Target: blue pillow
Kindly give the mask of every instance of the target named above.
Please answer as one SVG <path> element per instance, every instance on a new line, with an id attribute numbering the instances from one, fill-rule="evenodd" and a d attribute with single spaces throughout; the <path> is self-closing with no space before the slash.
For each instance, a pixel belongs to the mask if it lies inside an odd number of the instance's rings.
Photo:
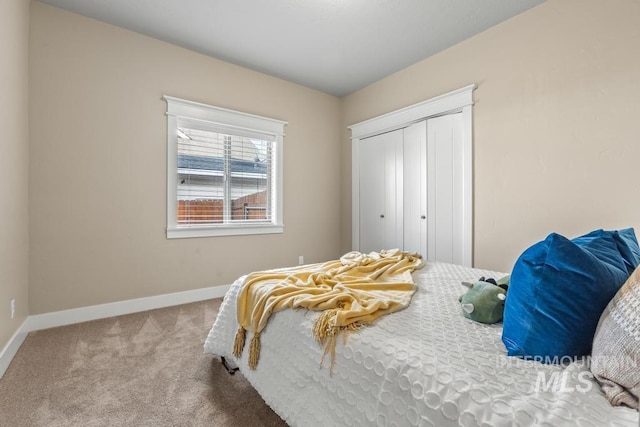
<path id="1" fill-rule="evenodd" d="M 640 264 L 640 248 L 633 228 L 628 228 L 617 231 L 613 231 L 613 237 L 618 245 L 618 249 L 623 258 L 629 274 L 630 276 Z"/>
<path id="2" fill-rule="evenodd" d="M 553 232 L 544 240 L 528 248 L 518 259 L 513 269 L 504 314 L 503 341 L 510 355 L 552 363 L 564 362 L 568 359 L 590 354 L 593 337 L 600 317 L 609 302 L 630 275 L 612 233 L 598 230 L 572 240 Z"/>
<path id="3" fill-rule="evenodd" d="M 616 243 L 619 252 L 630 276 L 632 274 L 640 263 L 640 249 L 633 227 L 625 229 L 614 231 L 595 230 L 585 235 L 572 240 L 575 242 L 584 238 L 599 238 L 609 236 L 613 238 Z"/>

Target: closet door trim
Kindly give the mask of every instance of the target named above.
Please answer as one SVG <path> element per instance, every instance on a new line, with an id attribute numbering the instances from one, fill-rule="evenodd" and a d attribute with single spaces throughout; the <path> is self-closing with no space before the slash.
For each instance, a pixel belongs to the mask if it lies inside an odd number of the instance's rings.
<path id="1" fill-rule="evenodd" d="M 368 137 L 406 127 L 416 122 L 432 117 L 449 113 L 461 112 L 464 107 L 473 105 L 473 91 L 477 86 L 473 84 L 462 88 L 400 109 L 348 126 L 352 133 L 352 140 L 356 139 L 360 140 Z"/>

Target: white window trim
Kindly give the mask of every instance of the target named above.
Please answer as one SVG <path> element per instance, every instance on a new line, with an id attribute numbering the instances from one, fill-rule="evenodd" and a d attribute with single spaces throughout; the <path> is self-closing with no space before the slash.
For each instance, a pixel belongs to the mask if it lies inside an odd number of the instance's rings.
<path id="1" fill-rule="evenodd" d="M 284 229 L 283 218 L 283 150 L 284 128 L 287 122 L 190 101 L 165 95 L 161 98 L 167 102 L 167 224 L 166 234 L 168 239 L 179 238 L 264 234 L 282 233 Z M 271 191 L 272 203 L 272 220 L 270 224 L 181 225 L 177 225 L 177 148 L 178 140 L 177 129 L 178 117 L 209 122 L 218 126 L 261 134 L 273 141 L 273 151 L 274 155 L 272 167 L 275 173 Z"/>

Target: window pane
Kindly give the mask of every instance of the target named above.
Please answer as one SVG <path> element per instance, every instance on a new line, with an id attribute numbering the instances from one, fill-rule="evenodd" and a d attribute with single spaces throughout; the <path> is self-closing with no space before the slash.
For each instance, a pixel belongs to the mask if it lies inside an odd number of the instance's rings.
<path id="1" fill-rule="evenodd" d="M 177 220 L 178 224 L 224 224 L 232 222 L 269 222 L 271 218 L 270 193 L 271 184 L 271 142 L 244 137 L 185 127 L 178 127 L 178 157 Z"/>
<path id="2" fill-rule="evenodd" d="M 263 221 L 271 219 L 268 196 L 270 169 L 270 142 L 250 138 L 233 136 L 230 145 L 230 194 L 232 209 L 232 221 Z"/>
<path id="3" fill-rule="evenodd" d="M 179 128 L 178 150 L 177 211 L 177 224 L 223 223 L 224 179 L 223 145 L 219 143 L 219 135 L 209 132 L 185 128 Z"/>
<path id="4" fill-rule="evenodd" d="M 194 174 L 186 174 L 178 173 L 178 209 L 177 218 L 178 224 L 223 223 L 223 176 L 202 176 Z"/>

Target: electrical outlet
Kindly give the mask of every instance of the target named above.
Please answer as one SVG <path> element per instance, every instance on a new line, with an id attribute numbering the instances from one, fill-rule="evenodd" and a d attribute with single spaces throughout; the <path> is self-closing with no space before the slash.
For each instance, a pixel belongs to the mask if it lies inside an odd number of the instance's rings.
<path id="1" fill-rule="evenodd" d="M 14 319 L 15 313 L 15 299 L 12 299 L 11 302 L 11 319 Z"/>
<path id="2" fill-rule="evenodd" d="M 304 263 L 304 257 L 305 256 L 301 255 L 299 257 L 299 265 L 303 265 Z"/>

